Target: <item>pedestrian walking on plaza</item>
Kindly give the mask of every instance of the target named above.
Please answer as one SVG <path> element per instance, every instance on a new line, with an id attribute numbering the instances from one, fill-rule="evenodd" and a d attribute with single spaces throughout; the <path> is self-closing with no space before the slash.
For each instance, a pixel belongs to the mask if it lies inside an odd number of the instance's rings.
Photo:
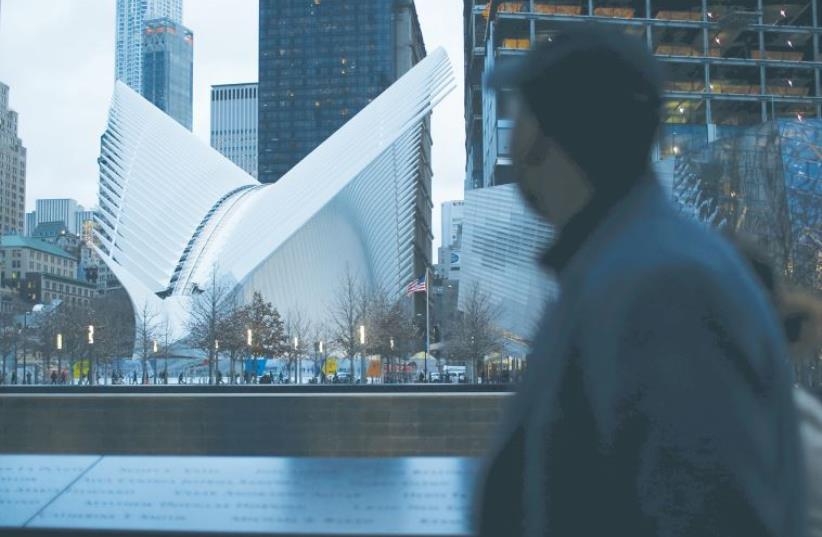
<path id="1" fill-rule="evenodd" d="M 11 383 L 15 385 L 17 384 L 17 374 L 16 370 L 12 372 L 11 379 Z"/>
<path id="2" fill-rule="evenodd" d="M 132 384 L 136 385 L 137 383 L 137 374 L 136 370 L 134 370 L 132 376 Z"/>
<path id="3" fill-rule="evenodd" d="M 477 511 L 480 536 L 704 536 L 789 537 L 804 535 L 805 502 L 797 418 L 785 339 L 767 297 L 733 247 L 716 234 L 676 213 L 650 169 L 650 154 L 661 117 L 663 78 L 660 66 L 640 41 L 604 26 L 576 27 L 538 45 L 521 63 L 505 57 L 487 81 L 501 102 L 515 96 L 518 103 L 500 102 L 500 110 L 517 109 L 511 144 L 516 180 L 526 201 L 556 228 L 558 237 L 542 261 L 557 278 L 561 290 L 535 337 L 528 370 L 487 463 Z"/>
<path id="4" fill-rule="evenodd" d="M 50 377 L 51 380 L 51 384 L 57 384 L 57 372 L 56 370 L 52 370 Z"/>

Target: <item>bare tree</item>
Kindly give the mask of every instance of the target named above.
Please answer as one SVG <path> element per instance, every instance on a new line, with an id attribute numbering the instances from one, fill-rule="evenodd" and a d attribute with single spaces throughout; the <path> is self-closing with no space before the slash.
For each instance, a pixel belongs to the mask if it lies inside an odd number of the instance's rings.
<path id="1" fill-rule="evenodd" d="M 7 361 L 13 349 L 16 336 L 16 329 L 13 323 L 13 314 L 10 311 L 6 312 L 0 312 L 0 357 L 2 357 L 2 370 L 0 373 L 0 384 L 4 384 L 8 381 L 7 376 Z"/>
<path id="2" fill-rule="evenodd" d="M 68 381 L 73 384 L 75 366 L 77 359 L 82 357 L 88 352 L 87 333 L 87 328 L 90 318 L 90 313 L 88 308 L 66 304 L 61 304 L 57 311 L 56 318 L 56 330 L 61 334 L 63 350 L 58 355 L 58 365 L 62 370 L 62 359 L 67 356 L 69 363 Z"/>
<path id="3" fill-rule="evenodd" d="M 208 356 L 209 385 L 213 383 L 215 370 L 215 361 L 217 354 L 217 342 L 220 336 L 220 330 L 231 313 L 234 300 L 232 289 L 227 280 L 219 275 L 218 268 L 215 264 L 210 272 L 208 285 L 197 293 L 192 301 L 188 327 L 192 346 L 203 351 Z"/>
<path id="4" fill-rule="evenodd" d="M 362 307 L 361 295 L 362 287 L 356 278 L 347 267 L 331 304 L 330 315 L 334 339 L 339 345 L 346 357 L 350 358 L 351 368 L 350 382 L 353 382 L 353 366 L 356 353 L 360 347 L 358 327 L 361 321 Z"/>
<path id="5" fill-rule="evenodd" d="M 235 363 L 236 359 L 242 355 L 243 350 L 247 348 L 245 333 L 248 322 L 248 308 L 244 306 L 240 306 L 232 300 L 226 314 L 218 328 L 218 340 L 215 344 L 215 352 L 221 352 L 228 353 L 229 359 L 229 368 L 230 382 L 234 383 L 236 378 Z"/>
<path id="6" fill-rule="evenodd" d="M 125 292 L 121 290 L 95 298 L 90 304 L 91 314 L 91 323 L 99 328 L 95 331 L 94 353 L 97 366 L 103 366 L 103 379 L 111 378 L 118 368 L 116 359 L 132 355 L 135 347 L 135 312 Z"/>
<path id="7" fill-rule="evenodd" d="M 300 308 L 295 308 L 287 313 L 284 324 L 285 333 L 288 340 L 288 370 L 294 372 L 295 383 L 299 383 L 300 357 L 304 356 L 308 352 L 312 344 L 311 340 L 312 324 L 305 313 Z"/>
<path id="8" fill-rule="evenodd" d="M 371 293 L 368 308 L 365 315 L 365 322 L 368 334 L 366 349 L 370 355 L 379 355 L 391 369 L 392 359 L 396 370 L 399 366 L 401 357 L 410 353 L 417 339 L 416 330 L 413 321 L 413 316 L 410 310 L 402 300 L 392 296 L 381 288 Z"/>
<path id="9" fill-rule="evenodd" d="M 146 301 L 141 308 L 136 314 L 136 350 L 141 360 L 143 384 L 148 382 L 148 360 L 157 345 L 158 325 L 158 314 Z"/>
<path id="10" fill-rule="evenodd" d="M 178 339 L 179 335 L 175 332 L 174 327 L 167 315 L 163 315 L 157 327 L 157 334 L 160 341 L 164 359 L 163 371 L 161 376 L 163 384 L 168 384 L 168 363 L 170 346 Z"/>
<path id="11" fill-rule="evenodd" d="M 51 358 L 57 354 L 56 343 L 58 328 L 58 315 L 57 308 L 53 307 L 48 307 L 35 314 L 31 320 L 32 324 L 31 343 L 35 351 L 40 355 L 43 374 L 44 378 L 44 382 L 48 382 L 47 378 L 51 365 Z"/>
<path id="12" fill-rule="evenodd" d="M 474 381 L 476 382 L 486 356 L 496 351 L 500 350 L 502 338 L 500 330 L 496 327 L 495 320 L 500 316 L 500 309 L 493 304 L 488 294 L 484 293 L 476 284 L 470 288 L 463 304 L 462 313 L 459 317 L 451 338 L 446 344 L 449 355 L 461 357 L 466 360 L 470 360 L 473 365 Z"/>

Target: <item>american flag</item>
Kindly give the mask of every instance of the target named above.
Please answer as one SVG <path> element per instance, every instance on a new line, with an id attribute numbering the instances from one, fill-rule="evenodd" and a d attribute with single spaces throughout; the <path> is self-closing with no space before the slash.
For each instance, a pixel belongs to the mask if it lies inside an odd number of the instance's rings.
<path id="1" fill-rule="evenodd" d="M 411 281 L 406 288 L 406 292 L 407 296 L 420 292 L 425 292 L 427 288 L 427 283 L 425 273 L 417 279 Z"/>

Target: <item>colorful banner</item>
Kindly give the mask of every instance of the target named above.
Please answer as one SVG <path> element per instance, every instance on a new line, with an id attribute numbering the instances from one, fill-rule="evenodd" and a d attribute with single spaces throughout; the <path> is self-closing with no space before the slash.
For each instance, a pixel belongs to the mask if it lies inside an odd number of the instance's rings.
<path id="1" fill-rule="evenodd" d="M 90 360 L 82 360 L 74 363 L 73 372 L 73 378 L 75 379 L 84 378 L 88 376 L 90 365 Z"/>
<path id="2" fill-rule="evenodd" d="M 244 371 L 252 375 L 261 376 L 264 374 L 266 362 L 266 358 L 258 358 L 256 361 L 256 371 L 255 368 L 255 360 L 252 358 L 247 358 L 244 362 Z"/>
<path id="3" fill-rule="evenodd" d="M 327 376 L 332 376 L 336 374 L 337 370 L 337 363 L 335 358 L 329 357 L 324 362 L 322 368 L 322 372 Z"/>
<path id="4" fill-rule="evenodd" d="M 369 358 L 367 368 L 367 377 L 375 378 L 379 378 L 382 376 L 381 359 L 377 358 Z"/>

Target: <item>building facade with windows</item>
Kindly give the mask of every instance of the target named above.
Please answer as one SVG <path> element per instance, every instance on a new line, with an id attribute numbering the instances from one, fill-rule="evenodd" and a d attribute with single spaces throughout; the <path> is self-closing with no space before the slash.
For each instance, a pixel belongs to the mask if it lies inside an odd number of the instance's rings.
<path id="1" fill-rule="evenodd" d="M 258 178 L 263 183 L 275 182 L 427 55 L 413 0 L 364 0 L 356 2 L 287 0 L 261 0 L 259 4 L 259 81 Z M 414 229 L 414 273 L 421 274 L 432 268 L 431 189 L 431 149 L 430 122 L 426 117 L 420 143 L 424 154 L 416 170 Z M 415 296 L 415 310 L 423 313 L 425 306 L 422 294 Z"/>
<path id="2" fill-rule="evenodd" d="M 497 324 L 512 340 L 529 340 L 533 335 L 545 305 L 556 293 L 556 284 L 541 268 L 537 260 L 553 238 L 553 228 L 535 214 L 525 203 L 516 185 L 510 184 L 471 190 L 466 193 L 462 246 L 462 261 L 459 292 L 460 308 L 467 301 L 476 287 L 487 296 L 499 314 Z"/>
<path id="3" fill-rule="evenodd" d="M 116 9 L 115 52 L 115 79 L 122 81 L 136 91 L 142 92 L 143 33 L 145 21 L 158 18 L 167 18 L 177 23 L 182 23 L 183 7 L 183 0 L 117 0 Z"/>
<path id="4" fill-rule="evenodd" d="M 23 234 L 28 237 L 30 237 L 37 226 L 36 213 L 35 211 L 25 212 L 25 217 L 24 230 Z"/>
<path id="5" fill-rule="evenodd" d="M 26 163 L 26 149 L 18 135 L 18 114 L 9 108 L 9 96 L 10 90 L 8 86 L 0 82 L 0 235 L 14 233 L 23 233 L 25 226 Z"/>
<path id="6" fill-rule="evenodd" d="M 261 0 L 259 4 L 259 178 L 263 183 L 275 182 L 291 168 L 425 56 L 425 48 L 413 0 L 365 0 L 354 2 L 287 0 Z"/>
<path id="7" fill-rule="evenodd" d="M 258 114 L 257 83 L 215 85 L 211 87 L 211 110 L 210 145 L 253 177 L 258 177 L 257 167 L 258 149 L 257 140 Z"/>
<path id="8" fill-rule="evenodd" d="M 459 281 L 461 266 L 461 249 L 463 232 L 464 212 L 464 200 L 455 200 L 441 203 L 441 245 L 438 251 L 437 271 L 440 278 L 452 281 Z"/>
<path id="9" fill-rule="evenodd" d="M 664 185 L 682 184 L 668 158 L 676 158 L 713 141 L 737 137 L 767 121 L 789 119 L 802 124 L 819 117 L 821 104 L 819 40 L 822 33 L 818 1 L 807 0 L 785 3 L 773 0 L 683 2 L 679 0 L 522 0 L 516 1 L 464 0 L 466 174 L 465 178 L 466 222 L 463 240 L 461 296 L 469 279 L 494 297 L 500 287 L 493 274 L 531 262 L 536 242 L 521 243 L 529 229 L 543 229 L 538 217 L 526 209 L 523 199 L 515 200 L 500 187 L 517 181 L 510 154 L 515 98 L 510 90 L 492 91 L 483 87 L 483 77 L 499 64 L 518 59 L 537 43 L 551 43 L 556 34 L 581 23 L 596 22 L 620 28 L 643 42 L 666 67 L 669 79 L 664 91 L 663 122 L 653 156 Z M 508 297 L 546 296 L 543 278 L 512 274 Z M 474 215 L 486 212 L 484 195 L 505 197 L 496 215 L 487 215 L 500 229 L 475 221 Z M 507 223 L 521 217 L 522 240 L 498 240 L 503 230 L 513 230 Z M 702 178 L 717 183 L 713 186 L 703 185 L 712 192 L 729 181 L 702 167 Z M 503 322 L 512 327 L 507 297 L 499 296 L 496 303 L 506 312 Z M 773 158 L 767 173 L 781 175 L 784 171 L 774 168 L 774 163 L 789 161 Z M 517 307 L 525 307 L 521 299 L 513 300 Z M 500 193 L 479 193 L 489 188 Z M 490 277 L 479 277 L 483 269 Z"/>
<path id="10" fill-rule="evenodd" d="M 59 299 L 68 304 L 75 305 L 87 304 L 93 295 L 94 286 L 76 278 L 78 264 L 76 257 L 56 246 L 44 241 L 19 235 L 5 235 L 0 238 L 0 258 L 2 269 L 0 276 L 0 285 L 18 293 L 23 300 L 30 303 L 48 303 L 55 299 Z"/>
<path id="11" fill-rule="evenodd" d="M 589 0 L 585 1 L 545 0 L 498 1 L 464 0 L 465 54 L 466 189 L 503 184 L 514 181 L 510 158 L 512 119 L 511 93 L 485 90 L 482 85 L 483 76 L 497 64 L 522 55 L 535 43 L 549 41 L 565 28 L 588 21 L 613 25 L 642 40 L 666 67 L 669 79 L 665 92 L 663 123 L 655 156 L 662 159 L 723 137 L 731 136 L 752 125 L 779 118 L 801 119 L 818 118 L 822 113 L 819 42 L 822 31 L 818 0 L 800 0 L 788 3 L 776 0 L 752 0 L 745 2 L 683 2 L 679 0 Z"/>
<path id="12" fill-rule="evenodd" d="M 74 221 L 76 233 L 84 242 L 90 242 L 92 239 L 92 228 L 94 224 L 94 219 L 95 211 L 91 210 L 84 210 L 81 205 L 79 209 L 75 214 Z"/>
<path id="13" fill-rule="evenodd" d="M 143 29 L 142 46 L 142 86 L 141 95 L 189 130 L 192 130 L 193 98 L 193 33 L 180 23 L 168 18 L 159 18 L 145 21 Z"/>
<path id="14" fill-rule="evenodd" d="M 32 235 L 37 226 L 46 223 L 59 222 L 63 223 L 67 231 L 75 235 L 79 234 L 76 224 L 76 216 L 78 212 L 83 210 L 82 206 L 78 204 L 76 200 L 68 198 L 35 199 L 35 216 L 36 226 L 31 231 Z"/>

